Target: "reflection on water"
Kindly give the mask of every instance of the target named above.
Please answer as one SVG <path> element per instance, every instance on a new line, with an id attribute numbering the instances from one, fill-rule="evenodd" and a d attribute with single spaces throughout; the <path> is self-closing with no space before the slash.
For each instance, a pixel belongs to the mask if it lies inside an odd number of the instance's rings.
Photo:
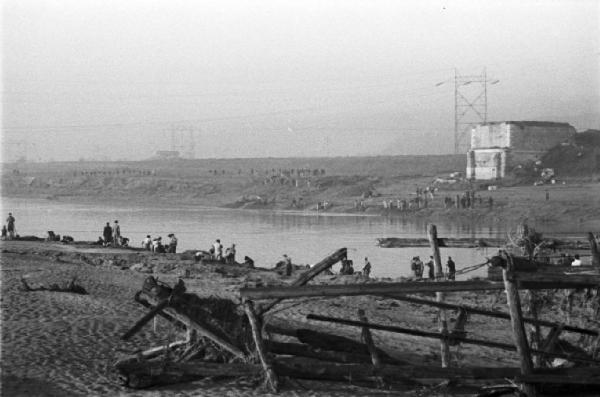
<path id="1" fill-rule="evenodd" d="M 208 249 L 215 238 L 220 238 L 225 247 L 235 242 L 238 255 L 247 255 L 255 259 L 258 266 L 270 267 L 278 261 L 284 253 L 290 255 L 296 264 L 315 263 L 334 250 L 343 247 L 348 247 L 350 259 L 354 260 L 356 271 L 363 267 L 364 257 L 368 257 L 373 265 L 372 275 L 376 277 L 396 277 L 409 274 L 409 263 L 411 258 L 418 255 L 423 259 L 429 258 L 429 248 L 384 249 L 374 246 L 377 237 L 426 237 L 427 219 L 390 218 L 375 216 L 325 215 L 298 213 L 246 211 L 184 206 L 167 208 L 151 207 L 69 204 L 54 201 L 11 199 L 2 198 L 3 214 L 11 210 L 16 218 L 17 234 L 44 236 L 49 229 L 63 235 L 71 235 L 77 240 L 96 240 L 102 233 L 104 223 L 119 220 L 122 234 L 131 239 L 133 245 L 139 245 L 145 235 L 162 236 L 164 240 L 167 234 L 174 233 L 179 237 L 179 250 L 194 249 Z M 437 222 L 440 237 L 495 237 L 504 235 L 504 230 L 472 222 Z M 446 261 L 447 256 L 453 256 L 458 268 L 483 262 L 485 257 L 494 254 L 494 250 L 442 249 L 442 261 Z"/>

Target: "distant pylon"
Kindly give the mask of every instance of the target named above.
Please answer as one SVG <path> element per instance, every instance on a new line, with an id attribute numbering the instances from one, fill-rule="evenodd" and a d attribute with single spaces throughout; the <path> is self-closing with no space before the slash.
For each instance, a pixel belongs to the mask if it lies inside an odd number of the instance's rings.
<path id="1" fill-rule="evenodd" d="M 483 68 L 481 75 L 460 75 L 457 69 L 455 69 L 455 115 L 454 138 L 454 151 L 456 154 L 465 153 L 470 149 L 470 131 L 474 125 L 487 122 L 488 113 L 487 90 L 487 85 L 490 81 L 487 77 L 486 68 Z M 490 84 L 496 84 L 499 80 L 493 80 Z"/>

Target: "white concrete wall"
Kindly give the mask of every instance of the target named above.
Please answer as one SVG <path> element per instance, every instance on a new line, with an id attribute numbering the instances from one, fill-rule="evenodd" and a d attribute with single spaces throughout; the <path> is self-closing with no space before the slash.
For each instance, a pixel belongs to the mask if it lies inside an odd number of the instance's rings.
<path id="1" fill-rule="evenodd" d="M 479 149 L 473 151 L 475 159 L 474 178 L 478 180 L 492 180 L 504 177 L 505 175 L 506 154 L 503 149 Z"/>
<path id="2" fill-rule="evenodd" d="M 491 123 L 487 124 L 482 124 L 473 128 L 471 132 L 471 149 L 475 149 L 495 147 L 508 147 L 510 144 L 510 140 L 508 126 L 504 123 Z"/>

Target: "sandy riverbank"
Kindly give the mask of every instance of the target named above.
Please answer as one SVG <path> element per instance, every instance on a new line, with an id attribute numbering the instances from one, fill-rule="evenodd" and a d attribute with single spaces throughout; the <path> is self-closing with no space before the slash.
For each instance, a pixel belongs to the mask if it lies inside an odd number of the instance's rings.
<path id="1" fill-rule="evenodd" d="M 2 392 L 8 396 L 80 395 L 183 396 L 264 395 L 251 380 L 201 381 L 143 391 L 128 390 L 118 385 L 110 365 L 121 354 L 157 345 L 180 338 L 166 322 L 158 320 L 155 328 L 149 324 L 129 342 L 120 341 L 120 337 L 146 311 L 133 301 L 133 296 L 149 273 L 172 285 L 189 268 L 189 276 L 184 278 L 188 290 L 202 296 L 218 296 L 238 300 L 237 292 L 241 286 L 274 285 L 289 283 L 293 278 L 285 278 L 272 271 L 224 266 L 197 266 L 178 255 L 153 255 L 149 253 L 81 246 L 74 247 L 48 243 L 2 242 Z M 311 328 L 331 331 L 360 341 L 360 329 L 308 321 L 304 318 L 309 312 L 353 319 L 358 308 L 363 308 L 372 322 L 436 331 L 437 309 L 373 297 L 342 297 L 340 298 L 285 302 L 277 306 L 268 321 L 274 323 L 299 324 Z M 439 341 L 374 331 L 375 342 L 397 359 L 420 364 L 439 364 Z M 473 346 L 452 347 L 453 365 L 517 366 L 516 353 Z M 372 391 L 350 385 L 342 387 L 338 384 L 287 382 L 280 396 L 306 395 L 305 387 L 315 391 L 310 395 L 372 395 Z M 474 316 L 467 327 L 471 337 L 512 343 L 508 321 Z M 505 310 L 504 295 L 500 292 L 449 294 L 448 301 Z M 28 292 L 21 290 L 20 277 L 25 277 L 30 285 L 66 282 L 74 276 L 90 295 L 44 291 Z M 361 277 L 322 275 L 314 283 L 345 283 L 366 282 Z M 560 311 L 550 307 L 543 317 L 564 321 Z M 437 395 L 432 389 L 407 390 L 406 395 Z M 457 313 L 451 313 L 451 325 Z"/>
<path id="2" fill-rule="evenodd" d="M 514 224 L 525 219 L 531 224 L 545 223 L 553 230 L 594 230 L 600 228 L 600 183 L 594 175 L 574 177 L 565 175 L 556 185 L 533 186 L 530 181 L 509 180 L 496 182 L 482 181 L 475 183 L 460 181 L 452 184 L 434 183 L 437 178 L 447 178 L 450 172 L 464 170 L 465 156 L 398 156 L 392 157 L 286 159 L 234 159 L 173 161 L 50 163 L 46 164 L 22 163 L 2 170 L 2 195 L 13 198 L 38 198 L 69 203 L 101 203 L 164 206 L 203 206 L 268 211 L 289 211 L 316 214 L 317 203 L 327 202 L 329 206 L 323 213 L 390 216 L 411 219 L 474 221 L 490 224 L 503 222 Z M 414 199 L 416 187 L 437 186 L 436 198 L 429 200 L 427 208 L 405 212 L 384 209 L 382 202 Z M 443 208 L 444 197 L 454 198 L 468 189 L 474 189 L 483 202 L 470 209 Z M 367 209 L 356 209 L 355 204 L 362 201 Z M 491 183 L 498 185 L 496 190 L 486 190 Z M 490 197 L 494 206 L 487 205 Z"/>

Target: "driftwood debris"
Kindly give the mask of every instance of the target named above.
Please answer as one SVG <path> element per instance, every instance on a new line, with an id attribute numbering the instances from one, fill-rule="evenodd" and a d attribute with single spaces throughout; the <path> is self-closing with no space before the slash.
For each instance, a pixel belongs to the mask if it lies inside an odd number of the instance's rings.
<path id="1" fill-rule="evenodd" d="M 88 294 L 84 287 L 76 283 L 76 277 L 73 277 L 65 286 L 61 286 L 55 283 L 51 284 L 47 287 L 43 286 L 35 287 L 30 286 L 25 278 L 21 276 L 21 283 L 24 290 L 29 292 L 38 291 L 42 291 L 63 292 L 79 294 L 84 295 Z"/>
<path id="2" fill-rule="evenodd" d="M 131 337 L 153 318 L 161 316 L 186 332 L 186 339 L 124 356 L 115 365 L 125 384 L 131 387 L 144 387 L 211 377 L 241 377 L 262 378 L 270 392 L 276 392 L 284 378 L 336 381 L 371 387 L 404 388 L 435 384 L 472 386 L 490 380 L 501 381 L 506 379 L 524 384 L 524 392 L 530 397 L 538 391 L 595 387 L 600 388 L 599 362 L 581 349 L 566 354 L 564 343 L 559 337 L 562 332 L 578 332 L 587 336 L 599 336 L 597 331 L 535 319 L 524 318 L 520 312 L 519 289 L 578 288 L 598 286 L 600 274 L 567 274 L 544 272 L 530 262 L 514 266 L 520 260 L 506 254 L 491 263 L 503 269 L 503 282 L 477 281 L 447 281 L 351 284 L 347 285 L 306 285 L 312 278 L 346 256 L 346 248 L 334 252 L 299 277 L 292 285 L 266 288 L 244 288 L 240 290 L 241 304 L 227 300 L 202 298 L 186 292 L 183 281 L 172 287 L 149 277 L 135 299 L 150 311 L 136 322 L 125 336 Z M 358 295 L 381 296 L 460 312 L 453 330 L 441 326 L 436 332 L 372 323 L 364 311 L 358 310 L 358 321 L 311 314 L 306 317 L 312 323 L 274 321 L 276 325 L 267 323 L 277 317 L 262 316 L 282 299 L 325 296 L 333 297 Z M 517 352 L 520 358 L 520 368 L 448 367 L 449 358 L 439 366 L 427 366 L 411 364 L 395 359 L 373 340 L 372 329 L 441 340 L 442 355 L 445 347 L 465 343 Z M 407 297 L 408 293 L 435 293 L 451 291 L 477 291 L 482 290 L 507 290 L 509 313 L 446 303 L 441 295 L 436 301 Z M 466 328 L 469 313 L 511 320 L 514 344 L 469 338 Z M 311 328 L 319 326 L 320 321 L 360 327 L 362 337 L 360 341 Z M 577 368 L 540 368 L 533 365 L 530 354 L 545 358 L 563 358 L 574 363 L 582 362 L 593 366 Z M 531 349 L 522 325 L 526 322 L 551 328 L 544 342 Z M 436 234 L 430 234 L 437 270 L 441 270 Z M 266 300 L 262 306 L 255 306 L 257 300 Z"/>

